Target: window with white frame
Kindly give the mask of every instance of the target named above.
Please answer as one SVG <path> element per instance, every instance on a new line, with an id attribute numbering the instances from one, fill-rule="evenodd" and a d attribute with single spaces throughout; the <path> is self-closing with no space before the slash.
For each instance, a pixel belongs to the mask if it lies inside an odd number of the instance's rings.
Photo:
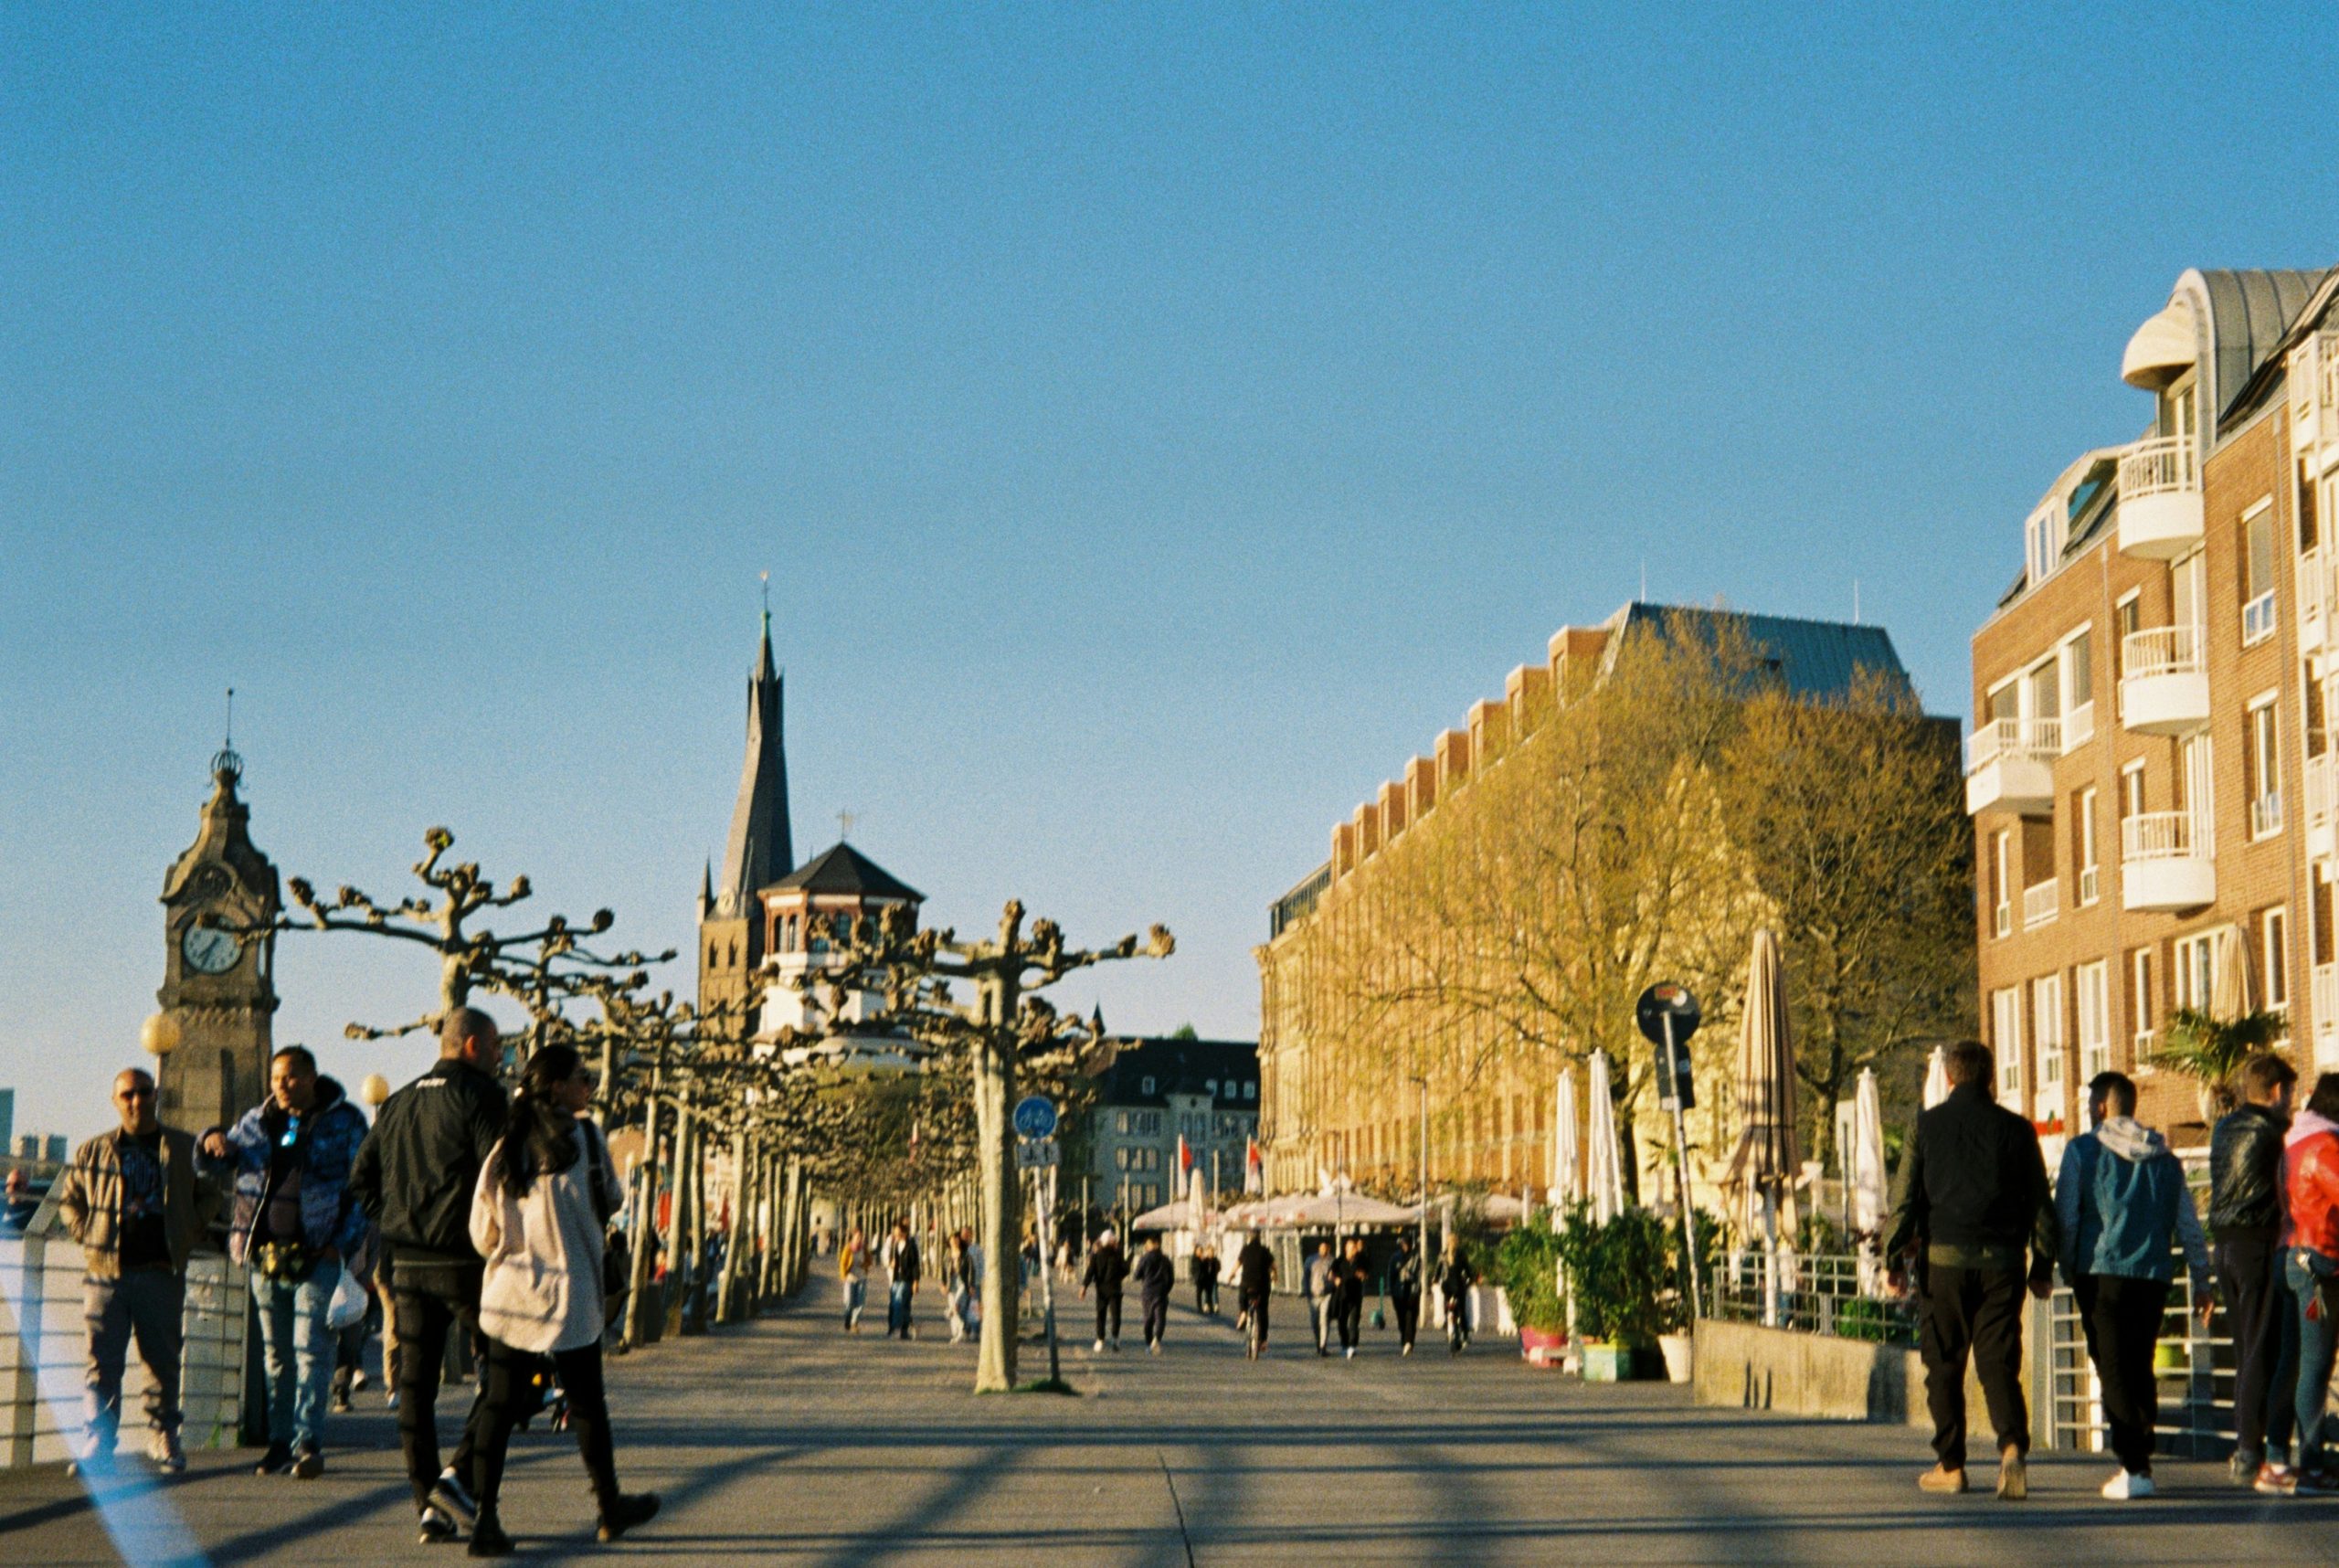
<path id="1" fill-rule="evenodd" d="M 2243 520 L 2243 646 L 2250 646 L 2271 636 L 2275 629 L 2275 536 L 2270 498 L 2259 503 Z"/>
<path id="2" fill-rule="evenodd" d="M 2073 816 L 2076 839 L 2074 862 L 2078 868 L 2078 903 L 2081 906 L 2093 905 L 2100 897 L 2100 861 L 2098 824 L 2098 791 L 2090 785 L 2079 792 Z"/>
<path id="3" fill-rule="evenodd" d="M 2002 829 L 1993 836 L 1993 929 L 1995 935 L 2002 938 L 2010 934 L 2013 927 L 2011 892 L 2012 878 L 2010 834 Z"/>
<path id="4" fill-rule="evenodd" d="M 2140 590 L 2133 590 L 2116 604 L 2113 616 L 2114 678 L 2125 675 L 2125 652 L 2128 638 L 2141 630 L 2141 611 Z"/>
<path id="5" fill-rule="evenodd" d="M 2083 1083 L 2111 1069 L 2109 971 L 2108 960 L 2099 960 L 2079 967 L 2075 973 L 2080 1076 Z"/>
<path id="6" fill-rule="evenodd" d="M 2091 737 L 2093 731 L 2092 635 L 2090 630 L 2083 630 L 2064 642 L 2061 660 L 2062 709 L 2065 715 L 2062 740 L 2066 749 L 2080 745 Z"/>
<path id="7" fill-rule="evenodd" d="M 2032 982 L 2032 1040 L 2037 1060 L 2037 1081 L 2043 1091 L 2059 1090 L 2064 1078 L 2065 1021 L 2061 974 L 2044 976 Z"/>
<path id="8" fill-rule="evenodd" d="M 2205 1011 L 2211 1006 L 2216 982 L 2216 955 L 2214 936 L 2208 932 L 2178 938 L 2175 945 L 2173 966 L 2175 1007 Z"/>
<path id="9" fill-rule="evenodd" d="M 2134 1060 L 2141 1066 L 2151 1052 L 2158 1017 L 2158 996 L 2155 985 L 2155 950 L 2150 947 L 2141 947 L 2130 952 L 2127 972 L 2128 985 L 2127 1012 L 2132 1032 Z"/>
<path id="10" fill-rule="evenodd" d="M 2120 819 L 2124 823 L 2128 819 L 2143 814 L 2144 807 L 2144 762 L 2141 758 L 2123 768 L 2120 776 Z"/>
<path id="11" fill-rule="evenodd" d="M 2264 978 L 2265 1009 L 2270 1012 L 2287 1011 L 2290 1002 L 2291 988 L 2289 970 L 2288 922 L 2286 906 L 2278 906 L 2263 911 L 2260 920 L 2262 960 L 2260 972 Z"/>
<path id="12" fill-rule="evenodd" d="M 2277 719 L 2276 693 L 2268 693 L 2252 701 L 2248 711 L 2247 727 L 2251 836 L 2255 839 L 2281 832 L 2284 821 Z"/>
<path id="13" fill-rule="evenodd" d="M 2050 503 L 2042 506 L 2029 517 L 2026 526 L 2026 550 L 2028 582 L 2034 586 L 2042 581 L 2054 571 L 2064 544 L 2065 519 L 2060 506 Z"/>
<path id="14" fill-rule="evenodd" d="M 2022 996 L 2018 988 L 2007 988 L 1993 992 L 1993 1044 L 1998 1080 L 1998 1097 L 2001 1103 L 2018 1104 L 2022 1083 Z"/>

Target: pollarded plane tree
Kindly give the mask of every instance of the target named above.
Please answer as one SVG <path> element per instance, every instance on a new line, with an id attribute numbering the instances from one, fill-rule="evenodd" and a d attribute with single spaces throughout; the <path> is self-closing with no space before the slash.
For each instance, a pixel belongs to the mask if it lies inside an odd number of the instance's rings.
<path id="1" fill-rule="evenodd" d="M 1003 1392 L 1014 1387 L 1021 1271 L 1006 1264 L 1019 1254 L 1022 1213 L 1010 1113 L 1026 1072 L 1074 1070 L 1111 1049 L 1088 1022 L 1060 1012 L 1039 993 L 1074 973 L 1105 962 L 1171 956 L 1175 940 L 1165 926 L 1154 925 L 1143 945 L 1134 934 L 1100 948 L 1074 948 L 1053 919 L 1026 920 L 1022 903 L 1010 900 L 992 937 L 961 939 L 951 927 L 915 929 L 905 913 L 890 909 L 882 921 L 831 921 L 832 969 L 800 981 L 807 991 L 826 985 L 841 1012 L 843 993 L 853 990 L 883 1000 L 877 1014 L 861 1026 L 891 1030 L 964 1062 L 976 1125 L 975 1153 L 985 1255 L 982 1319 L 1001 1329 L 981 1336 L 974 1386 L 977 1393 Z"/>

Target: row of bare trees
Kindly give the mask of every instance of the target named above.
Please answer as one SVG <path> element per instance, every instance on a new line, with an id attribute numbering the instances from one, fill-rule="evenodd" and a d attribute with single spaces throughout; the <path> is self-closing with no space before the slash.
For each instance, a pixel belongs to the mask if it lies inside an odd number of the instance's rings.
<path id="1" fill-rule="evenodd" d="M 1859 1072 L 1922 1040 L 1972 1027 L 1972 854 L 1952 738 L 1903 685 L 1862 673 L 1841 698 L 1820 702 L 1787 690 L 1756 648 L 1726 622 L 1719 634 L 1628 632 L 1603 674 L 1564 693 L 1536 692 L 1508 747 L 1326 895 L 1312 923 L 1301 995 L 1288 999 L 1286 1030 L 1305 1033 L 1312 1083 L 1278 1086 L 1277 1122 L 1332 1128 L 1374 1115 L 1410 1080 L 1427 1079 L 1453 1104 L 1503 1075 L 1549 1086 L 1554 1071 L 1603 1049 L 1617 1070 L 1613 1088 L 1627 1148 L 1651 1063 L 1635 1025 L 1635 999 L 1656 980 L 1684 981 L 1707 1001 L 1709 1027 L 1699 1036 L 1700 1098 L 1709 1118 L 1726 1116 L 1733 1022 L 1752 930 L 1767 923 L 1783 939 L 1813 1150 L 1824 1157 L 1833 1140 L 1832 1106 Z"/>

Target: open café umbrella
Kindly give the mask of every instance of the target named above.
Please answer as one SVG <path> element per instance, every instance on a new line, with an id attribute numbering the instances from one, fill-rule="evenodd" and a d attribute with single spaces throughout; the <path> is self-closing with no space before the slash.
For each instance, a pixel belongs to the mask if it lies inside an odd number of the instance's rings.
<path id="1" fill-rule="evenodd" d="M 1864 1294 L 1876 1294 L 1882 1284 L 1882 1266 L 1877 1239 L 1885 1224 L 1888 1202 L 1879 1090 L 1873 1069 L 1863 1069 L 1856 1086 L 1851 1144 L 1843 1155 L 1851 1190 L 1853 1224 L 1861 1234 L 1859 1245 L 1860 1281 Z"/>
<path id="2" fill-rule="evenodd" d="M 1621 1214 L 1625 1207 L 1621 1166 L 1621 1150 L 1615 1123 L 1609 1059 L 1604 1051 L 1594 1050 L 1589 1061 L 1589 1147 L 1585 1174 L 1586 1192 L 1595 1221 L 1604 1224 Z"/>
<path id="3" fill-rule="evenodd" d="M 1800 1171 L 1801 1155 L 1795 1128 L 1794 1078 L 1792 1033 L 1777 938 L 1768 928 L 1756 931 L 1749 966 L 1737 1067 L 1737 1090 L 1742 1126 L 1726 1176 L 1727 1183 L 1742 1191 L 1750 1222 L 1758 1213 L 1766 1249 L 1764 1322 L 1777 1324 L 1778 1255 L 1782 1208 L 1790 1237 L 1794 1231 L 1794 1184 Z"/>
<path id="4" fill-rule="evenodd" d="M 1574 1072 L 1571 1069 L 1561 1069 L 1557 1080 L 1551 1202 L 1562 1213 L 1582 1195 L 1582 1156 L 1578 1136 Z"/>
<path id="5" fill-rule="evenodd" d="M 1951 1086 L 1948 1079 L 1944 1047 L 1936 1045 L 1930 1054 L 1922 1091 L 1921 1108 L 1930 1109 L 1948 1097 Z"/>

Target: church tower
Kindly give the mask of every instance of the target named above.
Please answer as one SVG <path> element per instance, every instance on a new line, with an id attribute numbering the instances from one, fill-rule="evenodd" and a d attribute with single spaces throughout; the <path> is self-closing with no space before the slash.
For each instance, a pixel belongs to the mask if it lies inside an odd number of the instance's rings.
<path id="1" fill-rule="evenodd" d="M 272 1044 L 272 1016 L 279 1004 L 272 979 L 273 931 L 251 932 L 274 921 L 281 909 L 278 871 L 249 840 L 248 808 L 238 797 L 243 761 L 229 745 L 213 758 L 214 792 L 202 810 L 197 837 L 169 871 L 161 900 L 165 909 L 165 975 L 156 1000 L 180 1028 L 179 1044 L 158 1062 L 158 1113 L 166 1122 L 195 1131 L 229 1124 L 263 1097 Z"/>
<path id="2" fill-rule="evenodd" d="M 698 904 L 698 1001 L 702 1012 L 744 1000 L 746 976 L 762 962 L 766 926 L 757 895 L 794 869 L 783 735 L 783 683 L 775 664 L 768 608 L 764 612 L 758 660 L 748 684 L 745 764 L 720 873 L 707 869 Z"/>

